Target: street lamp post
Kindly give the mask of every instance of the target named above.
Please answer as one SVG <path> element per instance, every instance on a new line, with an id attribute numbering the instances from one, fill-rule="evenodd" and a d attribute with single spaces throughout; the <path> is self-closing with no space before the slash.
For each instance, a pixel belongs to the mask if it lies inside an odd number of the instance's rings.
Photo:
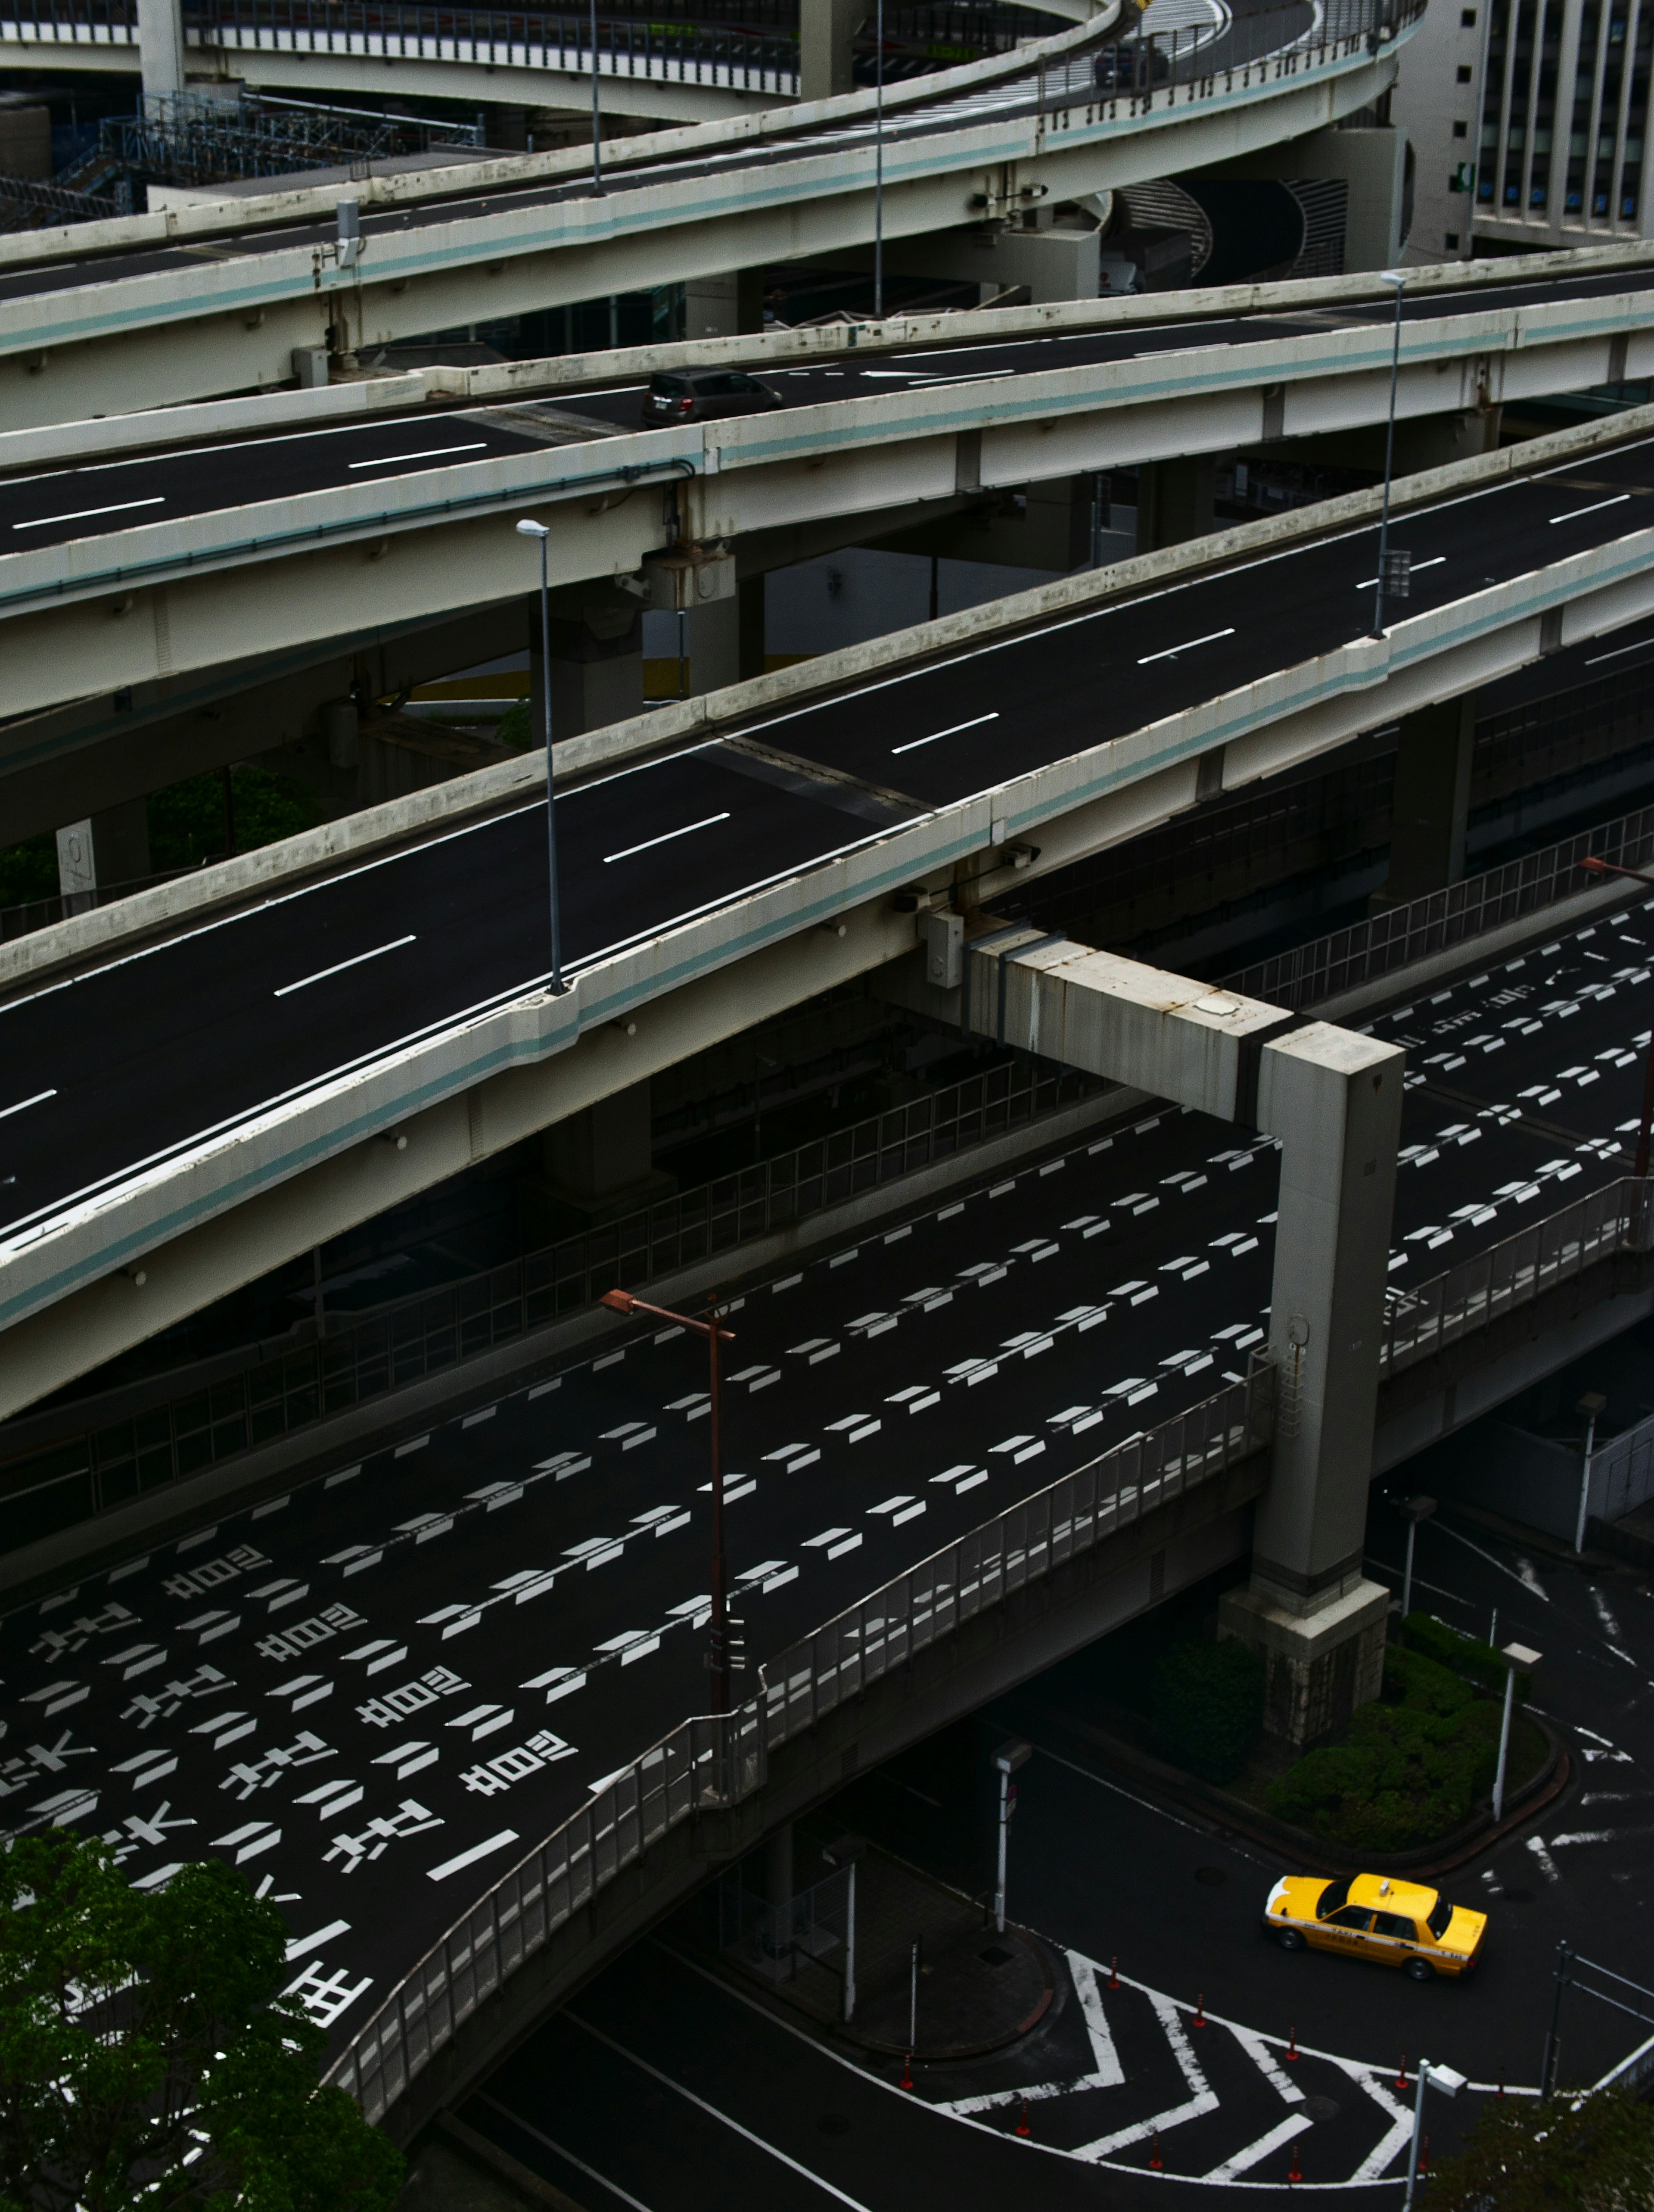
<path id="1" fill-rule="evenodd" d="M 1403 2212 L 1412 2212 L 1419 2172 L 1426 2086 L 1432 2087 L 1453 2098 L 1467 2085 L 1467 2077 L 1451 2067 L 1434 2065 L 1422 2059 L 1418 2069 L 1416 2096 Z"/>
<path id="2" fill-rule="evenodd" d="M 874 319 L 883 319 L 883 175 L 884 0 L 877 0 L 875 23 L 875 219 L 874 286 Z"/>
<path id="3" fill-rule="evenodd" d="M 1577 1553 L 1583 1553 L 1589 1510 L 1596 1431 L 1598 1419 L 1606 1408 L 1608 1400 L 1599 1393 L 1587 1393 L 1578 1401 L 1577 1410 L 1585 1417 L 1587 1425 L 1584 1448 L 1581 1480 L 1573 1548 Z"/>
<path id="4" fill-rule="evenodd" d="M 541 668 L 543 710 L 543 734 L 546 769 L 550 926 L 552 969 L 550 988 L 554 995 L 562 995 L 568 988 L 562 976 L 559 879 L 554 811 L 554 787 L 550 665 L 548 560 L 548 527 L 525 517 L 515 525 L 518 534 L 538 540 L 540 550 Z"/>
<path id="5" fill-rule="evenodd" d="M 995 1922 L 996 1931 L 1003 1934 L 1005 1923 L 1009 1824 L 1015 1804 L 1010 1778 L 1032 1756 L 1032 1747 L 1024 1741 L 1012 1739 L 1003 1744 L 994 1756 L 993 1763 L 998 1775 L 997 1841 Z"/>
<path id="6" fill-rule="evenodd" d="M 1405 1501 L 1402 1510 L 1409 1523 L 1402 1599 L 1402 1617 L 1403 1624 L 1411 1608 L 1411 1595 L 1416 1532 L 1421 1522 L 1433 1516 L 1436 1510 L 1436 1501 L 1429 1497 L 1419 1496 Z"/>
<path id="7" fill-rule="evenodd" d="M 1514 1698 L 1515 1675 L 1518 1670 L 1530 1671 L 1540 1662 L 1541 1654 L 1528 1647 L 1514 1643 L 1504 1647 L 1500 1654 L 1507 1667 L 1498 1759 L 1492 1802 L 1493 1818 L 1496 1825 L 1502 1817 Z"/>
<path id="8" fill-rule="evenodd" d="M 1372 635 L 1376 640 L 1384 636 L 1384 610 L 1385 593 L 1385 568 L 1390 502 L 1403 303 L 1407 276 L 1403 271 L 1382 271 L 1381 281 L 1394 287 L 1395 297 L 1391 372 L 1374 612 Z"/>
<path id="9" fill-rule="evenodd" d="M 1644 1093 L 1633 1174 L 1639 1180 L 1647 1178 L 1650 1168 L 1651 1125 L 1654 1123 L 1654 1030 L 1651 1030 L 1645 1062 Z M 1589 855 L 1578 864 L 1585 871 L 1600 875 L 1620 875 L 1646 884 L 1654 884 L 1654 875 Z"/>
<path id="10" fill-rule="evenodd" d="M 598 65 L 597 0 L 591 0 L 590 19 L 592 129 L 592 187 L 594 196 L 603 196 L 604 190 L 602 176 L 601 133 Z"/>
<path id="11" fill-rule="evenodd" d="M 724 1505 L 720 1437 L 720 1341 L 734 1341 L 734 1334 L 717 1324 L 715 1305 L 704 1320 L 656 1306 L 617 1288 L 605 1292 L 599 1302 L 621 1315 L 651 1314 L 706 1338 L 709 1351 L 709 1402 L 712 1518 L 710 1669 L 712 1676 L 712 1708 L 715 1714 L 724 1715 L 730 1710 L 724 1514 Z"/>

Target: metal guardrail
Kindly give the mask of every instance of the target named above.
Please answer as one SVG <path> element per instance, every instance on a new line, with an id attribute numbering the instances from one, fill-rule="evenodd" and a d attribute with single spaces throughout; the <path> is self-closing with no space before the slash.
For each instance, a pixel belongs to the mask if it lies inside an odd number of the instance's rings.
<path id="1" fill-rule="evenodd" d="M 0 1460 L 0 1493 L 8 1502 L 8 1543 L 21 1544 L 525 1335 L 622 1284 L 633 1288 L 708 1259 L 1031 1123 L 1103 1087 L 1094 1078 L 1014 1061 L 459 1282 L 395 1302 L 314 1343 L 282 1353 L 124 1420 Z"/>
<path id="2" fill-rule="evenodd" d="M 1223 988 L 1291 1010 L 1318 1005 L 1356 986 L 1376 980 L 1504 926 L 1592 886 L 1579 864 L 1590 853 L 1628 866 L 1645 866 L 1654 855 L 1654 808 L 1645 808 L 1596 826 L 1565 841 L 1223 977 Z"/>
<path id="3" fill-rule="evenodd" d="M 1654 1190 L 1636 1178 L 1625 1177 L 1588 1194 L 1410 1291 L 1390 1290 L 1378 1358 L 1381 1381 L 1436 1355 L 1621 1252 L 1647 1252 L 1654 1243 Z"/>
<path id="4" fill-rule="evenodd" d="M 537 1846 L 442 1936 L 334 2063 L 328 2078 L 347 2090 L 377 2123 L 459 2027 L 609 1881 L 688 1818 L 736 1805 L 765 1786 L 770 1753 L 972 1620 L 1169 1500 L 1212 1480 L 1266 1446 L 1273 1431 L 1274 1370 L 1265 1367 L 1139 1438 L 1114 1448 L 940 1550 L 760 1668 L 760 1692 L 730 1716 L 690 1718 L 652 1747 Z"/>

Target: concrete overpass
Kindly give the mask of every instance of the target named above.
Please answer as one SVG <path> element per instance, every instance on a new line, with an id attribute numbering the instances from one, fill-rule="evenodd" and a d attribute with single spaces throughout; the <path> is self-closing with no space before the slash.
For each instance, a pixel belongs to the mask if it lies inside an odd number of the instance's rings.
<path id="1" fill-rule="evenodd" d="M 27 1085 L 9 1132 L 17 1166 L 3 1248 L 7 1409 L 26 1403 L 326 1236 L 778 1009 L 898 957 L 912 944 L 913 913 L 951 898 L 970 909 L 1241 784 L 1639 615 L 1654 603 L 1654 538 L 1639 526 L 1650 415 L 1642 412 L 1409 479 L 1398 512 L 1420 577 L 1404 618 L 1370 638 L 1372 495 L 1362 495 L 1065 582 L 572 743 L 560 810 L 569 994 L 545 993 L 535 761 L 437 788 L 6 946 L 8 1055 Z M 421 916 L 451 915 L 438 939 Z"/>
<path id="2" fill-rule="evenodd" d="M 865 92 L 626 141 L 605 167 L 603 197 L 591 193 L 589 157 L 574 151 L 480 163 L 430 179 L 367 179 L 358 196 L 360 234 L 341 238 L 337 190 L 277 192 L 233 211 L 203 206 L 0 240 L 0 426 L 20 427 L 284 383 L 300 349 L 356 357 L 403 337 L 601 295 L 865 245 L 873 234 L 875 171 L 882 166 L 885 234 L 893 239 L 984 222 L 997 225 L 1091 193 L 1233 157 L 1318 130 L 1377 100 L 1394 77 L 1396 49 L 1416 21 L 1416 0 L 1337 0 L 1306 28 L 1301 9 L 1236 15 L 1219 40 L 1154 40 L 1142 90 L 1100 83 L 1095 55 L 1118 29 L 1119 8 L 1025 50 L 901 86 L 887 97 L 881 155 Z"/>
<path id="3" fill-rule="evenodd" d="M 1142 299 L 1085 301 L 894 322 L 855 334 L 812 330 L 477 369 L 445 369 L 0 434 L 0 592 L 13 718 L 0 733 L 0 772 L 16 835 L 46 830 L 298 734 L 316 702 L 351 690 L 354 655 L 374 645 L 412 682 L 522 646 L 534 559 L 506 523 L 528 512 L 550 525 L 549 574 L 568 623 L 553 641 L 557 729 L 570 735 L 642 707 L 640 595 L 665 586 L 658 560 L 676 542 L 729 545 L 742 578 L 877 531 L 945 520 L 1026 490 L 1027 507 L 993 526 L 998 556 L 1061 570 L 1081 556 L 1093 471 L 1378 422 L 1389 404 L 1390 295 L 1370 276 Z M 1416 271 L 1403 326 L 1397 414 L 1480 446 L 1503 402 L 1641 376 L 1654 364 L 1646 313 L 1654 247 Z M 786 412 L 659 431 L 635 428 L 645 380 L 654 371 L 727 362 L 769 374 Z M 694 651 L 702 689 L 737 677 L 734 598 L 695 609 Z M 603 658 L 580 658 L 585 609 L 603 622 Z"/>

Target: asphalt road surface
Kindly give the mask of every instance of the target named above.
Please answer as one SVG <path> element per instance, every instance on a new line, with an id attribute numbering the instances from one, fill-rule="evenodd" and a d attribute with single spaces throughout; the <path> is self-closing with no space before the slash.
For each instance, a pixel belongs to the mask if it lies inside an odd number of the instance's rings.
<path id="1" fill-rule="evenodd" d="M 296 1994 L 342 2042 L 477 1895 L 605 1780 L 705 1704 L 708 1512 L 700 1347 L 676 1330 L 617 1327 L 609 1349 L 556 1366 L 493 1404 L 470 1404 L 415 1437 L 13 1613 L 0 1626 L 9 1732 L 0 1745 L 0 1793 L 11 1832 L 69 1822 L 105 1836 L 138 1882 L 209 1850 L 243 1868 L 288 1913 Z M 1170 1107 L 1094 1134 L 732 1294 L 725 1403 L 730 1574 L 755 1665 L 954 1537 L 1240 1374 L 1267 1321 L 1276 1177 L 1271 1142 Z M 1411 1066 L 1391 1265 L 1396 1296 L 1621 1172 L 1639 1099 L 1654 908 L 1639 902 L 1374 1019 L 1378 1035 L 1408 1040 Z"/>
<path id="2" fill-rule="evenodd" d="M 1375 532 L 1366 529 L 1079 616 L 745 726 L 738 735 L 592 781 L 558 799 L 565 966 L 572 973 L 1012 780 L 1364 634 L 1370 621 Z M 0 1012 L 0 1255 L 41 1234 L 64 1211 L 188 1156 L 193 1146 L 542 982 L 547 873 L 541 805 L 524 805 L 87 970 L 17 994 Z M 1640 523 L 1654 483 L 1654 444 L 1597 455 L 1583 469 L 1518 479 L 1403 517 L 1392 534 L 1414 553 L 1412 616 L 1615 537 Z"/>
<path id="3" fill-rule="evenodd" d="M 124 531 L 148 523 L 239 508 L 370 481 L 380 482 L 543 449 L 587 429 L 639 432 L 646 378 L 620 379 L 579 387 L 561 385 L 544 393 L 545 433 L 540 439 L 515 426 L 532 395 L 514 394 L 509 410 L 427 405 L 409 415 L 365 422 L 210 439 L 162 453 L 76 466 L 20 471 L 0 478 L 0 555 Z M 966 337 L 869 357 L 852 352 L 798 367 L 755 368 L 788 409 L 1110 362 L 1299 337 L 1337 327 L 1390 321 L 1388 302 L 1345 303 L 1322 313 L 1170 318 L 1166 322 L 997 342 Z M 1654 288 L 1654 268 L 1571 276 L 1554 274 L 1494 289 L 1430 293 L 1403 301 L 1404 320 L 1492 312 L 1523 302 L 1571 301 Z"/>

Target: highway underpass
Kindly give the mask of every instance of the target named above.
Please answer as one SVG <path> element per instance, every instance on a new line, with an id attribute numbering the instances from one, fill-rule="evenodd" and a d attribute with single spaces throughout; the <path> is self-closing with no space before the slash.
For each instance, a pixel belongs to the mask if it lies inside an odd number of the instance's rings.
<path id="1" fill-rule="evenodd" d="M 12 1064 L 29 1073 L 6 1114 L 12 1170 L 3 1249 L 12 1410 L 286 1256 L 759 1017 L 900 954 L 912 941 L 912 908 L 958 896 L 972 907 L 1227 789 L 1312 757 L 1371 724 L 1374 685 L 1402 713 L 1645 612 L 1654 543 L 1638 524 L 1649 448 L 1636 416 L 1414 479 L 1395 532 L 1415 563 L 1407 618 L 1372 641 L 1372 499 L 1365 495 L 1002 604 L 997 632 L 976 611 L 877 653 L 724 696 L 756 711 L 710 725 L 704 701 L 591 743 L 596 771 L 559 801 L 566 997 L 544 991 L 545 825 L 530 764 L 481 778 L 482 815 L 452 811 L 453 785 L 378 824 L 366 816 L 21 940 L 7 950 L 14 988 L 3 1013 Z M 282 881 L 306 861 L 332 872 Z"/>
<path id="2" fill-rule="evenodd" d="M 881 155 L 867 93 L 624 142 L 593 195 L 589 161 L 575 152 L 501 160 L 427 179 L 375 179 L 360 190 L 360 243 L 341 244 L 336 190 L 290 192 L 225 211 L 210 206 L 34 234 L 0 244 L 0 355 L 10 362 L 0 389 L 0 420 L 15 427 L 285 382 L 298 347 L 356 356 L 404 335 L 866 243 L 874 231 L 875 171 L 882 167 L 884 230 L 889 238 L 1020 216 L 1038 207 L 1236 155 L 1319 129 L 1372 102 L 1388 86 L 1415 15 L 1372 0 L 1342 0 L 1319 14 L 1300 4 L 1235 15 L 1215 40 L 1190 35 L 1141 93 L 1099 87 L 1094 54 L 1118 29 L 1118 9 L 1018 52 L 897 88 L 887 95 Z"/>
<path id="3" fill-rule="evenodd" d="M 477 1395 L 458 1370 L 444 1413 L 372 1450 L 320 1457 L 306 1479 L 12 1610 L 3 1626 L 15 1699 L 38 1719 L 38 1740 L 0 1766 L 15 1830 L 72 1820 L 107 1834 L 130 1877 L 144 1882 L 205 1848 L 242 1867 L 288 1917 L 295 1992 L 343 2051 L 444 1929 L 479 1947 L 478 1988 L 491 1985 L 489 1883 L 701 1703 L 706 1577 L 704 1378 L 695 1350 L 675 1330 L 617 1327 L 606 1343 Z M 1009 1172 L 942 1194 L 731 1289 L 727 1426 L 731 1562 L 753 1668 L 1009 1506 L 1241 1378 L 1264 1330 L 1276 1189 L 1271 1145 L 1174 1109 L 1104 1116 Z M 1489 1279 L 1478 1260 L 1586 1195 L 1559 1233 L 1553 1298 L 1533 1276 L 1525 1377 L 1577 1349 L 1590 1221 L 1619 1222 L 1615 1196 L 1639 1093 L 1654 908 L 1639 896 L 1584 924 L 1532 934 L 1416 994 L 1403 976 L 1365 1024 L 1411 1061 L 1392 1245 L 1385 1360 L 1399 1382 L 1421 1323 Z M 1191 1490 L 1152 1550 L 1117 1535 L 1116 1565 L 1076 1613 L 1030 1612 L 950 1683 L 922 1672 L 896 1711 L 869 1697 L 823 1731 L 831 1771 L 777 1774 L 791 1801 L 754 1800 L 744 1826 L 685 1824 L 630 1871 L 625 1829 L 607 1832 L 592 1903 L 548 1944 L 548 1971 L 509 1982 L 390 2114 L 400 2132 L 717 1861 L 863 1764 L 1248 1549 L 1246 1459 L 1230 1484 Z M 1634 1271 L 1586 1322 L 1608 1335 L 1654 1304 Z M 1611 1270 L 1623 1233 L 1612 1229 L 1596 1266 Z M 440 1993 L 427 1984 L 438 2040 L 448 2034 Z M 397 2095 L 373 2076 L 370 2110 Z"/>

